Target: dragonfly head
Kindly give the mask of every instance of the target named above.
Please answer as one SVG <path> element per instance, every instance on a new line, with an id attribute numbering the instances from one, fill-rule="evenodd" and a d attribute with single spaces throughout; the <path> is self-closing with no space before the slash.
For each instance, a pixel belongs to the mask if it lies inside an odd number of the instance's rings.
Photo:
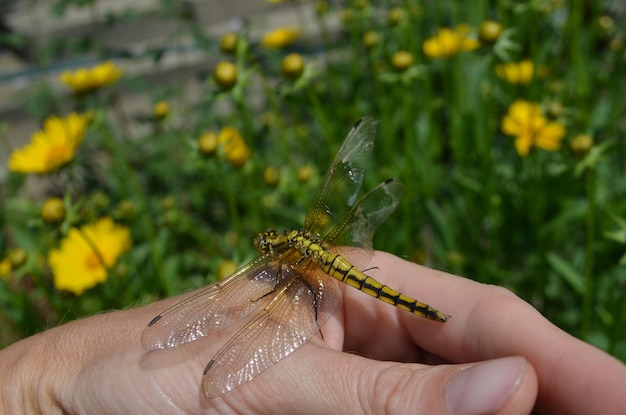
<path id="1" fill-rule="evenodd" d="M 270 229 L 262 233 L 261 233 L 255 238 L 254 243 L 256 249 L 259 254 L 267 255 L 276 252 L 277 245 L 280 244 L 279 238 L 279 234 L 275 229 Z"/>

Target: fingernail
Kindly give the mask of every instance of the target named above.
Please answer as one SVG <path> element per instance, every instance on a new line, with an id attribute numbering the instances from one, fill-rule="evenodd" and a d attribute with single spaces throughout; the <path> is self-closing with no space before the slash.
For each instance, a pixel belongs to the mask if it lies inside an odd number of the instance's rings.
<path id="1" fill-rule="evenodd" d="M 497 412 L 518 386 L 526 369 L 527 361 L 521 357 L 506 357 L 481 363 L 467 368 L 458 372 L 448 384 L 446 396 L 449 413 L 453 415 L 474 415 L 491 414 Z"/>

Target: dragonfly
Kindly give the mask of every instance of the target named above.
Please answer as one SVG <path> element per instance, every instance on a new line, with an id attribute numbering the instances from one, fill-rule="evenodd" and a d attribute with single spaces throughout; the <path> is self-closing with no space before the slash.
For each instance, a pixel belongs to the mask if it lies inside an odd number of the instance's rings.
<path id="1" fill-rule="evenodd" d="M 373 253 L 373 236 L 375 231 L 396 208 L 403 192 L 402 182 L 389 178 L 357 200 L 367 163 L 372 153 L 377 121 L 372 117 L 364 117 L 355 124 L 347 136 L 306 213 L 304 228 L 280 232 L 271 229 L 259 234 L 254 241 L 259 256 L 225 279 L 204 289 L 160 314 L 150 321 L 142 334 L 142 346 L 148 350 L 166 349 L 189 343 L 242 322 L 243 326 L 236 332 L 207 364 L 202 375 L 202 391 L 207 398 L 218 397 L 244 384 L 292 353 L 319 333 L 322 326 L 332 315 L 342 300 L 340 281 L 384 302 L 422 317 L 442 323 L 446 322 L 449 316 L 430 306 L 398 292 L 361 271 L 357 265 L 368 263 Z"/>

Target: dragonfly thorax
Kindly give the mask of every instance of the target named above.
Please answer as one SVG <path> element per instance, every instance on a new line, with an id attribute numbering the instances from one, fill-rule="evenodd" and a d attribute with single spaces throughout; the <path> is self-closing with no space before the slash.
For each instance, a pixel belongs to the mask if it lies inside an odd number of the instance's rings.
<path id="1" fill-rule="evenodd" d="M 285 233 L 288 240 L 289 246 L 296 250 L 302 259 L 309 258 L 321 264 L 324 262 L 330 248 L 328 244 L 317 236 L 305 229 L 301 229 L 288 232 Z"/>
<path id="2" fill-rule="evenodd" d="M 299 252 L 301 256 L 306 258 L 313 256 L 321 250 L 326 251 L 328 248 L 324 242 L 305 229 L 293 230 L 286 230 L 280 233 L 272 229 L 270 229 L 258 235 L 254 242 L 256 250 L 263 255 L 275 256 L 282 253 L 291 248 Z"/>

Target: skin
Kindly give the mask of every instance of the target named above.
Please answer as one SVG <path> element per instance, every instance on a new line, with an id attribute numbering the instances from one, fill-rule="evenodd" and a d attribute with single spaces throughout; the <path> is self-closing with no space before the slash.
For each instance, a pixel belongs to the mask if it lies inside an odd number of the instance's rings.
<path id="1" fill-rule="evenodd" d="M 200 387 L 202 370 L 211 357 L 233 332 L 227 330 L 181 347 L 148 353 L 140 345 L 141 332 L 153 317 L 190 294 L 130 310 L 112 312 L 65 324 L 21 341 L 0 351 L 0 413 L 98 413 L 102 414 L 151 413 L 252 413 L 293 414 L 340 413 L 517 414 L 538 413 L 561 414 L 621 414 L 626 406 L 626 366 L 609 355 L 569 335 L 554 326 L 528 304 L 501 287 L 481 284 L 467 279 L 415 265 L 383 252 L 376 252 L 367 273 L 406 294 L 425 301 L 454 317 L 442 325 L 397 309 L 346 286 L 343 304 L 323 329 L 324 342 L 316 338 L 256 378 L 233 391 L 213 400 L 203 397 Z"/>

